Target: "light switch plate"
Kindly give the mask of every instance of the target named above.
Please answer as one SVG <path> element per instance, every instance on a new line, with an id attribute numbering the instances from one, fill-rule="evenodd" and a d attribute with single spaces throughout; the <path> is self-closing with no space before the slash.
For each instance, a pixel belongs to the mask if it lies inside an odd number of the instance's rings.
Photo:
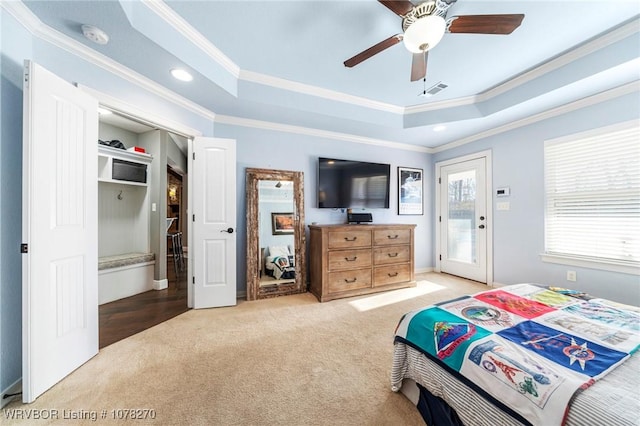
<path id="1" fill-rule="evenodd" d="M 510 187 L 502 187 L 496 189 L 496 196 L 499 197 L 506 197 L 510 196 Z"/>
<path id="2" fill-rule="evenodd" d="M 510 210 L 510 202 L 498 202 L 496 205 L 496 209 L 498 210 L 505 211 Z"/>

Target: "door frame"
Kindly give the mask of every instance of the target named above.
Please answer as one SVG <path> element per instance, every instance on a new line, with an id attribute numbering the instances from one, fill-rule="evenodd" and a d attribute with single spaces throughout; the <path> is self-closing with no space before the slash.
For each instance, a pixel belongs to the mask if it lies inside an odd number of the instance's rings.
<path id="1" fill-rule="evenodd" d="M 77 87 L 97 99 L 100 106 L 138 122 L 185 137 L 188 141 L 188 149 L 187 158 L 192 148 L 193 138 L 202 136 L 202 132 L 188 126 L 165 117 L 155 112 L 152 106 L 142 108 L 131 104 L 87 86 L 78 84 Z M 187 196 L 188 200 L 187 211 L 187 217 L 192 213 L 192 201 L 193 197 L 192 190 L 191 172 L 187 170 Z M 193 308 L 193 287 L 187 284 L 187 308 Z M 192 221 L 188 220 L 187 233 L 187 240 L 190 244 L 192 240 Z M 192 277 L 192 257 L 189 256 L 187 264 L 187 277 Z"/>
<path id="2" fill-rule="evenodd" d="M 492 164 L 492 150 L 487 150 L 466 155 L 435 163 L 435 177 L 434 181 L 435 187 L 435 248 L 434 252 L 435 258 L 435 272 L 441 272 L 441 263 L 439 255 L 441 252 L 441 223 L 438 219 L 442 207 L 440 202 L 441 192 L 441 185 L 439 182 L 442 167 L 473 160 L 485 158 L 486 175 L 485 192 L 487 210 L 485 223 L 487 227 L 486 238 L 486 257 L 487 285 L 493 287 L 493 205 Z"/>

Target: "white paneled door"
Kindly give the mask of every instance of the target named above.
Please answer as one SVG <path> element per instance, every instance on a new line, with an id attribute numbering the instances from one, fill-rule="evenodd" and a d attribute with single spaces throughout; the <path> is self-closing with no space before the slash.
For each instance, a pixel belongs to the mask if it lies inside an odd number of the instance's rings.
<path id="1" fill-rule="evenodd" d="M 32 62 L 27 61 L 25 65 L 23 165 L 23 388 L 23 402 L 31 402 L 56 383 L 98 353 L 97 192 L 97 150 L 98 126 L 97 101 L 70 84 Z"/>
<path id="2" fill-rule="evenodd" d="M 194 249 L 193 262 L 193 308 L 204 308 L 236 305 L 236 148 L 234 140 L 226 139 L 196 137 L 192 144 L 193 148 L 191 172 L 193 189 L 193 229 L 190 246 Z"/>
<path id="3" fill-rule="evenodd" d="M 487 219 L 487 171 L 486 158 L 482 157 L 436 167 L 439 178 L 439 213 L 438 217 L 440 233 L 439 256 L 440 271 L 463 277 L 480 282 L 487 283 L 487 237 L 489 221 Z"/>

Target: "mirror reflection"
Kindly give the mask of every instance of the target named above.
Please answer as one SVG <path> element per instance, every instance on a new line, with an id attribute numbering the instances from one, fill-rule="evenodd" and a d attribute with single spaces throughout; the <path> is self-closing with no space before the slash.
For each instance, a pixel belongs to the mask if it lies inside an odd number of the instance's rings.
<path id="1" fill-rule="evenodd" d="M 259 196 L 258 210 L 259 220 L 259 236 L 261 256 L 260 269 L 260 287 L 290 283 L 295 282 L 295 264 L 294 211 L 293 181 L 260 180 L 258 184 Z"/>

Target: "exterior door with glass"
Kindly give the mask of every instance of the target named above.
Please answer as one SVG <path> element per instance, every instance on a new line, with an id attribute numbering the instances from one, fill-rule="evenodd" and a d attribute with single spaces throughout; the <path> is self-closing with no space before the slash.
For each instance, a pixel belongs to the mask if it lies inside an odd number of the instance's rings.
<path id="1" fill-rule="evenodd" d="M 440 250 L 438 256 L 440 271 L 480 282 L 487 283 L 487 237 L 488 231 L 487 208 L 488 204 L 487 199 L 487 164 L 485 156 L 455 163 L 450 163 L 437 166 L 439 187 L 439 211 L 438 216 Z"/>

